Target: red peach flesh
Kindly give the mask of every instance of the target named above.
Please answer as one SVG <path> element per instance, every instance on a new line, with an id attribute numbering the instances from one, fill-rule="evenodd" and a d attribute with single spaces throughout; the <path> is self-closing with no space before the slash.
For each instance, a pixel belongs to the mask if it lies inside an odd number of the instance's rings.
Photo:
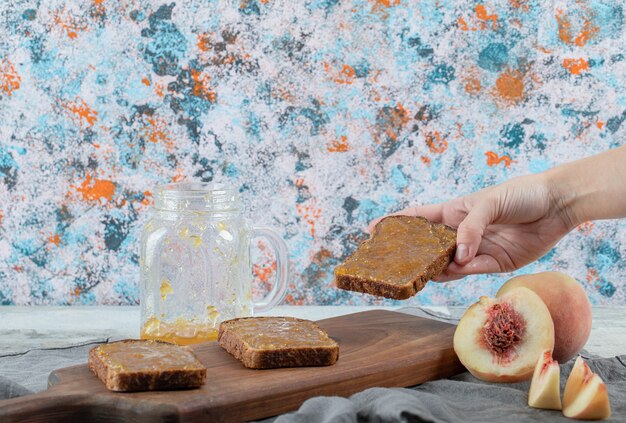
<path id="1" fill-rule="evenodd" d="M 505 363 L 511 361 L 515 356 L 517 346 L 522 340 L 525 333 L 526 324 L 522 316 L 515 310 L 509 302 L 503 302 L 492 305 L 487 311 L 487 319 L 481 333 L 483 343 L 500 363 Z"/>

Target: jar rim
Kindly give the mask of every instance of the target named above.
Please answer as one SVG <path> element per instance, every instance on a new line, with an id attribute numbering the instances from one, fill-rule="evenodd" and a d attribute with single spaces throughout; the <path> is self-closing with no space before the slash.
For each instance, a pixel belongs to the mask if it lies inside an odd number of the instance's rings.
<path id="1" fill-rule="evenodd" d="M 158 185 L 155 189 L 155 200 L 154 207 L 161 210 L 180 211 L 184 210 L 195 211 L 234 211 L 239 210 L 239 200 L 238 191 L 233 187 L 223 183 L 187 181 Z"/>
<path id="2" fill-rule="evenodd" d="M 170 192 L 191 193 L 200 193 L 230 191 L 235 191 L 234 188 L 223 183 L 203 182 L 191 181 L 186 181 L 184 182 L 176 182 L 158 185 L 156 188 L 157 192 L 170 193 Z"/>

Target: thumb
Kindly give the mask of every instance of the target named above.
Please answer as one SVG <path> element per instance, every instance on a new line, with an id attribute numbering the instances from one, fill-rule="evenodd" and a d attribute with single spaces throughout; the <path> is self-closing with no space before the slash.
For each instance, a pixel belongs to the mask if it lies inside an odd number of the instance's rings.
<path id="1" fill-rule="evenodd" d="M 474 206 L 459 225 L 457 229 L 457 247 L 454 261 L 459 265 L 464 265 L 473 260 L 476 255 L 482 239 L 485 229 L 493 221 L 493 208 L 491 202 L 483 201 Z"/>

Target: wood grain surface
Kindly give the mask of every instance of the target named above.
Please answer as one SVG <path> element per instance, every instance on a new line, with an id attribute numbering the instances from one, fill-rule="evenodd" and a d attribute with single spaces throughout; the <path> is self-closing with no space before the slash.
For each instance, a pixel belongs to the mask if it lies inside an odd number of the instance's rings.
<path id="1" fill-rule="evenodd" d="M 323 320 L 318 322 L 340 345 L 339 361 L 334 366 L 261 370 L 246 369 L 215 342 L 199 344 L 193 347 L 199 359 L 207 368 L 207 382 L 202 388 L 189 390 L 129 393 L 111 393 L 89 370 L 86 364 L 57 370 L 50 375 L 50 387 L 47 391 L 32 395 L 0 401 L 0 422 L 191 422 L 252 420 L 272 416 L 297 409 L 306 399 L 321 395 L 347 396 L 371 387 L 405 387 L 464 372 L 451 346 L 455 326 L 397 312 L 374 310 Z"/>

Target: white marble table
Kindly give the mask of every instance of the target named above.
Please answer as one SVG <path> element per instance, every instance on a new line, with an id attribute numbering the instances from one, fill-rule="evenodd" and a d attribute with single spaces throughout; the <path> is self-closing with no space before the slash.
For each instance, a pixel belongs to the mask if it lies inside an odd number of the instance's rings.
<path id="1" fill-rule="evenodd" d="M 96 306 L 44 307 L 0 306 L 0 355 L 21 353 L 33 349 L 54 348 L 108 339 L 137 338 L 139 333 L 139 307 Z M 585 348 L 592 354 L 608 357 L 626 353 L 626 307 L 606 307 L 598 306 L 593 309 L 594 320 L 591 336 Z M 266 315 L 283 315 L 316 320 L 377 308 L 396 309 L 400 307 L 317 306 L 279 306 Z M 436 311 L 449 314 L 453 317 L 459 317 L 464 311 L 465 307 L 432 307 Z"/>

